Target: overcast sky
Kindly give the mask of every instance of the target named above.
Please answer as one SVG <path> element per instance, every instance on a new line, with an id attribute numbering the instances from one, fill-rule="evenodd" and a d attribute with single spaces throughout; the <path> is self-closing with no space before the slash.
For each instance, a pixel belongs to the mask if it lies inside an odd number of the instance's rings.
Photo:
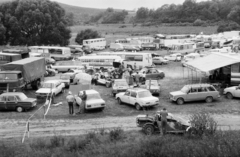
<path id="1" fill-rule="evenodd" d="M 150 9 L 155 9 L 160 7 L 165 4 L 173 4 L 171 3 L 177 4 L 181 4 L 186 0 L 53 0 L 51 1 L 56 1 L 58 2 L 76 6 L 92 8 L 98 8 L 105 9 L 109 7 L 117 9 L 122 9 L 131 10 L 136 9 L 142 7 L 146 7 Z M 207 1 L 205 0 L 197 0 L 197 2 L 203 1 Z"/>

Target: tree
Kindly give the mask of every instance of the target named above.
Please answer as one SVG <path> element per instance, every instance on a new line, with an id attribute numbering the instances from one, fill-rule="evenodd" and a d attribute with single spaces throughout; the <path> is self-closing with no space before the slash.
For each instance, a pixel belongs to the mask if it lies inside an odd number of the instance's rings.
<path id="1" fill-rule="evenodd" d="M 144 19 L 148 17 L 149 13 L 149 9 L 147 8 L 142 7 L 138 9 L 136 13 L 136 18 L 139 19 Z"/>
<path id="2" fill-rule="evenodd" d="M 231 31 L 236 30 L 240 30 L 240 25 L 239 25 L 235 22 L 229 21 L 227 22 L 219 25 L 219 26 L 217 30 L 218 34 L 220 32 Z"/>
<path id="3" fill-rule="evenodd" d="M 234 9 L 233 7 L 231 11 L 228 15 L 228 19 L 229 19 L 238 23 L 239 25 L 240 23 L 240 6 L 235 6 Z"/>
<path id="4" fill-rule="evenodd" d="M 91 29 L 87 29 L 83 30 L 77 34 L 76 39 L 75 37 L 75 42 L 81 45 L 83 44 L 83 40 L 90 39 L 100 38 L 101 36 L 98 32 Z"/>
<path id="5" fill-rule="evenodd" d="M 206 22 L 201 20 L 202 19 L 198 19 L 194 21 L 193 26 L 204 26 L 202 25 L 206 24 Z"/>
<path id="6" fill-rule="evenodd" d="M 56 2 L 52 2 L 48 0 L 15 0 L 15 1 L 4 3 L 0 6 L 0 14 L 2 14 L 0 21 L 5 29 L 5 43 L 9 43 L 12 45 L 59 45 L 63 46 L 68 44 L 71 36 L 71 31 L 67 26 L 67 22 L 65 19 L 65 13 L 64 9 L 59 6 Z"/>

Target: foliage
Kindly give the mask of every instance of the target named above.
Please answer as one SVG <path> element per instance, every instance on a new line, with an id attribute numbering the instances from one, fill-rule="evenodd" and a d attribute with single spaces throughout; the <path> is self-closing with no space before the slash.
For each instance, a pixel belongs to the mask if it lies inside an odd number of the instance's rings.
<path id="1" fill-rule="evenodd" d="M 182 5 L 170 4 L 166 4 L 160 7 L 155 10 L 142 7 L 138 9 L 136 13 L 135 20 L 137 22 L 143 22 L 143 21 L 163 23 L 180 23 L 178 22 L 185 23 L 185 22 L 192 23 L 197 22 L 196 19 L 201 19 L 201 21 L 208 21 L 208 23 L 214 23 L 217 21 L 226 20 L 230 18 L 230 19 L 236 21 L 234 22 L 239 22 L 240 16 L 239 11 L 240 13 L 240 1 L 236 0 L 216 0 L 208 1 L 196 2 L 196 0 L 185 0 Z"/>
<path id="2" fill-rule="evenodd" d="M 217 126 L 217 122 L 209 115 L 211 114 L 205 111 L 200 111 L 200 112 L 192 114 L 190 117 L 190 122 L 193 127 L 195 130 L 195 132 L 197 136 L 208 135 L 212 135 L 216 132 Z"/>
<path id="3" fill-rule="evenodd" d="M 77 34 L 75 41 L 77 43 L 81 45 L 82 45 L 83 41 L 83 40 L 90 39 L 100 38 L 101 36 L 98 32 L 91 29 L 87 29 L 83 30 Z"/>
<path id="4" fill-rule="evenodd" d="M 75 23 L 74 18 L 74 14 L 71 12 L 67 12 L 65 16 L 65 20 L 68 26 L 73 26 Z"/>
<path id="5" fill-rule="evenodd" d="M 205 23 L 206 25 L 205 21 L 200 20 L 202 19 L 198 19 L 194 21 L 193 26 L 203 26 Z"/>
<path id="6" fill-rule="evenodd" d="M 124 132 L 122 128 L 118 127 L 119 128 L 114 128 L 114 129 L 110 131 L 109 136 L 110 140 L 113 141 L 117 141 L 124 138 L 123 137 Z"/>
<path id="7" fill-rule="evenodd" d="M 56 2 L 51 2 L 48 0 L 15 0 L 15 1 L 4 3 L 0 5 L 0 33 L 5 31 L 4 40 L 2 44 L 21 45 L 67 45 L 69 40 L 71 36 L 70 31 L 67 27 L 67 23 L 65 19 L 65 13 L 64 9 L 59 6 Z"/>
<path id="8" fill-rule="evenodd" d="M 225 22 L 219 25 L 218 30 L 217 28 L 217 32 L 231 31 L 234 30 L 240 30 L 240 25 L 238 23 L 229 21 L 230 22 Z"/>

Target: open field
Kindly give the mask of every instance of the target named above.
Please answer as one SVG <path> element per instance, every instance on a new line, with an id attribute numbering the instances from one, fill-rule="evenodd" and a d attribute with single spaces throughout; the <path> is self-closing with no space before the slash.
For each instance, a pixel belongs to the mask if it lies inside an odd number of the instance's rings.
<path id="1" fill-rule="evenodd" d="M 138 26 L 133 27 L 133 25 L 129 24 L 101 24 L 97 25 L 87 25 L 75 26 L 71 27 L 72 35 L 72 37 L 70 41 L 71 44 L 75 44 L 74 40 L 78 32 L 82 30 L 88 29 L 92 29 L 98 31 L 102 36 L 106 38 L 107 42 L 109 43 L 115 40 L 116 39 L 129 37 L 133 37 L 132 34 L 144 34 L 141 36 L 147 36 L 145 35 L 151 36 L 155 34 L 200 34 L 198 33 L 202 32 L 205 34 L 211 34 L 216 33 L 217 27 L 218 26 L 205 27 L 185 26 L 187 27 L 175 26 L 158 26 L 142 27 L 138 25 Z M 123 25 L 127 26 L 124 28 L 118 28 Z"/>

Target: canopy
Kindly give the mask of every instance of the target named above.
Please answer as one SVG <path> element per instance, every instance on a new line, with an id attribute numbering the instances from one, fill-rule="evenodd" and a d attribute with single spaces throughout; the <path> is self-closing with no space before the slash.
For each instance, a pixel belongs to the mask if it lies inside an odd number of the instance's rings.
<path id="1" fill-rule="evenodd" d="M 232 54 L 232 55 L 229 54 L 213 53 L 209 55 L 204 57 L 200 58 L 187 62 L 186 61 L 186 65 L 187 67 L 196 71 L 207 72 L 223 67 L 233 64 L 238 63 L 240 62 L 240 55 L 236 54 Z"/>

